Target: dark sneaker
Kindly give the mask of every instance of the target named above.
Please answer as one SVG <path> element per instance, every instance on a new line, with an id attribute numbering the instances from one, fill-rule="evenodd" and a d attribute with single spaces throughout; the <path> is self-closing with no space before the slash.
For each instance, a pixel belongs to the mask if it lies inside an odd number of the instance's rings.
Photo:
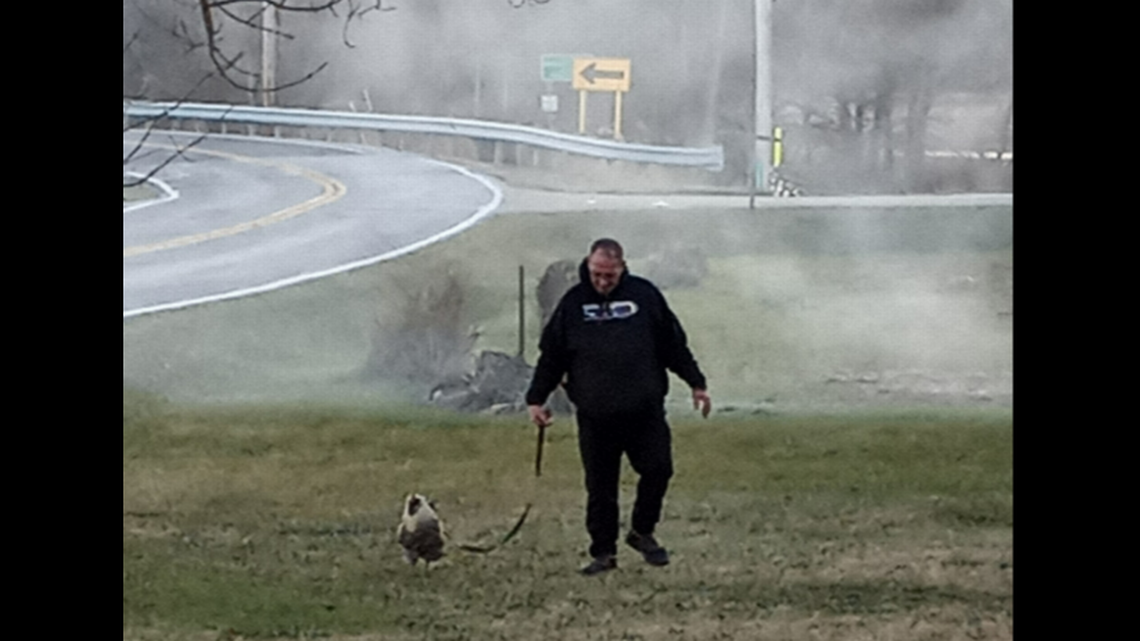
<path id="1" fill-rule="evenodd" d="M 652 535 L 643 535 L 631 530 L 625 540 L 627 544 L 642 554 L 646 562 L 655 566 L 663 566 L 669 564 L 669 556 L 667 550 L 659 545 Z"/>
<path id="2" fill-rule="evenodd" d="M 611 555 L 604 555 L 593 559 L 591 563 L 581 569 L 580 573 L 586 576 L 591 576 L 603 573 L 617 568 L 616 556 Z"/>

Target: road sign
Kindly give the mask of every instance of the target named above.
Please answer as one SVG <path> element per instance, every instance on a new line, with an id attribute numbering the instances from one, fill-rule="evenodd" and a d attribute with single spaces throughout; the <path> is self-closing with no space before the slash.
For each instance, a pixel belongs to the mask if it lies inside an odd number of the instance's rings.
<path id="1" fill-rule="evenodd" d="M 554 94 L 544 94 L 541 97 L 540 105 L 543 112 L 554 113 L 558 111 L 558 95 Z"/>
<path id="2" fill-rule="evenodd" d="M 629 91 L 630 85 L 630 60 L 622 58 L 573 58 L 572 85 L 574 89 L 582 91 L 602 91 L 625 92 Z"/>
<path id="3" fill-rule="evenodd" d="M 541 56 L 541 66 L 540 68 L 542 80 L 546 82 L 571 82 L 572 78 L 572 71 L 574 56 L 557 54 L 546 54 Z"/>

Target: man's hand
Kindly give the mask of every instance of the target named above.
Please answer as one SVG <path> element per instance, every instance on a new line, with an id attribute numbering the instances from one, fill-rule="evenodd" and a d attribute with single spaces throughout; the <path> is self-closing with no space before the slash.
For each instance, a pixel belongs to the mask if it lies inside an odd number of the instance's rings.
<path id="1" fill-rule="evenodd" d="M 540 405 L 528 405 L 528 409 L 532 422 L 539 427 L 546 427 L 552 424 L 552 413 L 550 409 Z"/>
<path id="2" fill-rule="evenodd" d="M 692 394 L 693 404 L 695 409 L 700 409 L 703 418 L 707 418 L 711 410 L 711 398 L 705 389 L 693 389 Z"/>

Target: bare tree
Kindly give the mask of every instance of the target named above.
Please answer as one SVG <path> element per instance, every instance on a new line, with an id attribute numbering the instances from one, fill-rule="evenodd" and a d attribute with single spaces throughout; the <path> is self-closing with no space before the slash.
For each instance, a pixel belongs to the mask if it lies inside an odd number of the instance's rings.
<path id="1" fill-rule="evenodd" d="M 144 6 L 144 0 L 129 0 L 148 32 L 165 39 L 167 44 L 176 43 L 185 55 L 202 53 L 208 61 L 205 71 L 200 71 L 187 89 L 184 83 L 176 94 L 178 98 L 159 113 L 145 118 L 125 118 L 124 133 L 141 132 L 124 152 L 123 166 L 142 159 L 152 145 L 157 126 L 168 119 L 173 110 L 190 99 L 210 81 L 219 79 L 238 92 L 268 94 L 298 85 L 310 79 L 326 67 L 328 63 L 322 63 L 294 78 L 281 82 L 264 76 L 265 66 L 257 64 L 260 56 L 250 55 L 248 50 L 266 38 L 293 40 L 295 35 L 275 27 L 277 21 L 261 20 L 267 12 L 315 15 L 327 14 L 342 20 L 342 40 L 351 48 L 350 26 L 373 12 L 390 11 L 381 0 L 174 0 L 171 4 Z M 204 134 L 186 142 L 176 142 L 172 136 L 168 145 L 173 151 L 141 175 L 124 171 L 124 187 L 133 187 L 145 182 L 204 139 Z M 143 70 L 138 85 L 123 95 L 129 99 L 159 98 L 155 72 Z M 145 68 L 134 51 L 143 35 L 141 27 L 126 34 L 123 45 L 124 68 Z M 171 70 L 181 77 L 195 73 L 191 65 Z"/>
<path id="2" fill-rule="evenodd" d="M 124 153 L 123 162 L 124 169 L 129 163 L 141 159 L 157 124 L 168 117 L 170 110 L 174 107 L 168 107 L 157 115 L 148 117 L 139 122 L 131 122 L 124 126 L 123 132 L 126 134 L 131 131 L 141 131 L 141 135 L 132 143 L 130 148 Z M 201 134 L 187 143 L 178 143 L 172 139 L 171 141 L 174 152 L 164 157 L 158 164 L 141 174 L 124 172 L 123 187 L 128 188 L 138 186 L 150 180 L 174 160 L 185 157 L 186 152 L 200 143 L 205 138 L 205 134 Z"/>
<path id="3" fill-rule="evenodd" d="M 999 96 L 1012 91 L 1012 0 L 849 0 L 839 3 L 823 0 L 776 4 L 777 89 L 784 104 L 795 104 L 805 116 L 805 124 L 818 129 L 818 138 L 837 158 L 841 167 L 859 166 L 872 173 L 894 177 L 897 169 L 900 186 L 912 191 L 926 191 L 929 179 L 924 161 L 932 108 L 939 96 L 962 92 Z M 895 167 L 895 152 L 901 152 L 902 163 Z"/>
<path id="4" fill-rule="evenodd" d="M 275 11 L 287 14 L 326 14 L 343 18 L 342 38 L 346 46 L 353 47 L 348 31 L 354 21 L 362 19 L 371 12 L 391 11 L 394 7 L 385 7 L 382 0 L 196 0 L 199 14 L 204 47 L 215 70 L 221 78 L 235 88 L 248 90 L 252 80 L 256 80 L 261 92 L 274 92 L 297 85 L 311 78 L 327 66 L 325 61 L 298 77 L 284 82 L 268 83 L 259 70 L 245 63 L 246 53 L 241 43 L 227 42 L 223 30 L 227 24 L 234 24 L 256 33 L 260 37 L 270 36 L 287 40 L 295 39 L 291 33 L 265 25 L 261 18 L 266 11 Z M 186 38 L 192 41 L 192 36 L 186 31 Z"/>
<path id="5" fill-rule="evenodd" d="M 240 93 L 274 93 L 303 83 L 327 68 L 328 62 L 320 62 L 282 79 L 266 77 L 263 44 L 297 41 L 294 30 L 280 26 L 282 22 L 298 29 L 317 18 L 327 17 L 340 23 L 341 37 L 346 47 L 353 47 L 352 27 L 362 23 L 370 14 L 395 10 L 379 0 L 124 0 L 124 80 L 128 69 L 139 70 L 139 87 L 124 87 L 124 96 L 156 98 L 156 85 L 162 84 L 169 94 L 182 95 L 184 86 L 170 91 L 178 79 L 198 79 L 194 74 L 208 68 L 224 86 Z M 130 53 L 138 45 L 142 46 L 142 55 Z M 163 60 L 156 60 L 150 52 L 157 52 Z M 181 56 L 169 55 L 180 50 Z M 155 73 L 156 67 L 166 73 Z M 302 21 L 291 17 L 306 17 Z M 140 60 L 130 61 L 132 55 Z M 132 33 L 130 26 L 138 26 Z"/>
<path id="6" fill-rule="evenodd" d="M 180 105 L 214 74 L 207 73 L 180 99 L 156 114 L 139 119 L 125 117 L 123 132 L 125 136 L 130 132 L 141 132 L 125 152 L 123 158 L 123 188 L 136 187 L 148 181 L 177 158 L 185 157 L 186 151 L 197 145 L 204 139 L 205 135 L 199 135 L 188 143 L 179 143 L 171 139 L 171 145 L 174 151 L 144 173 L 127 172 L 126 167 L 131 163 L 142 159 L 146 153 L 145 149 L 150 145 L 150 140 L 158 125 L 168 118 L 172 110 Z M 124 45 L 123 52 L 126 58 L 132 46 L 139 38 L 139 32 L 135 31 Z M 129 101 L 125 100 L 124 105 Z"/>

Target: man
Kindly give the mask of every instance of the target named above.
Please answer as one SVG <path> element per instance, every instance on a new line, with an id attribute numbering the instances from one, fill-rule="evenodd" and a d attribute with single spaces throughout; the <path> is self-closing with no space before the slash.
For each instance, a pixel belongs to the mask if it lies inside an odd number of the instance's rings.
<path id="1" fill-rule="evenodd" d="M 665 419 L 664 402 L 668 389 L 667 369 L 673 371 L 691 387 L 693 403 L 706 418 L 712 406 L 704 377 L 689 349 L 684 331 L 659 290 L 647 280 L 627 273 L 621 245 L 612 239 L 596 240 L 579 268 L 580 282 L 565 293 L 544 329 L 539 345 L 541 352 L 526 399 L 532 421 L 541 428 L 551 423 L 551 412 L 544 405 L 550 393 L 562 382 L 575 407 L 587 492 L 587 523 L 592 561 L 581 573 L 592 576 L 615 568 L 619 525 L 619 480 L 622 454 L 626 455 L 639 478 L 630 531 L 625 540 L 652 565 L 667 565 L 668 553 L 653 536 L 669 481 L 673 473 L 670 429 Z"/>

